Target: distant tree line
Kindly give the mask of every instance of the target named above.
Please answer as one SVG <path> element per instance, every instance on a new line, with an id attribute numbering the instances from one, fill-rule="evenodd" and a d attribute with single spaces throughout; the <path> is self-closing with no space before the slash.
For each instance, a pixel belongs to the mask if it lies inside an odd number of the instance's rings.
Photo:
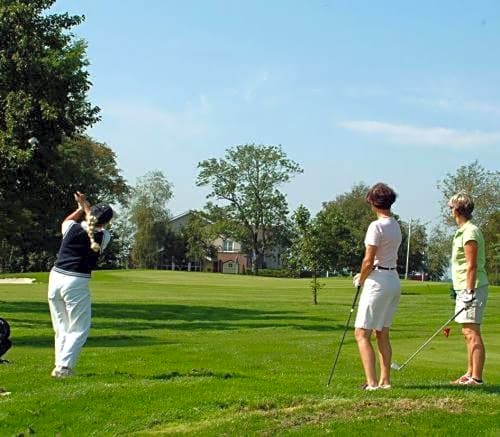
<path id="1" fill-rule="evenodd" d="M 250 259 L 252 272 L 256 274 L 265 266 L 265 256 L 278 249 L 289 276 L 299 276 L 308 273 L 313 277 L 312 288 L 315 295 L 322 285 L 316 279 L 325 273 L 346 274 L 357 271 L 364 253 L 363 239 L 368 225 L 374 218 L 365 200 L 367 186 L 362 182 L 356 183 L 351 190 L 325 202 L 314 218 L 304 205 L 290 212 L 282 187 L 303 171 L 299 164 L 289 158 L 281 146 L 246 144 L 229 147 L 222 158 L 210 158 L 200 162 L 196 185 L 210 188 L 205 209 L 192 213 L 186 226 L 180 231 L 173 231 L 168 206 L 174 187 L 160 170 L 149 171 L 132 186 L 123 179 L 112 148 L 84 134 L 88 128 L 99 121 L 100 108 L 89 103 L 87 95 L 91 85 L 87 68 L 86 43 L 72 35 L 71 30 L 82 22 L 85 17 L 47 13 L 56 0 L 19 1 L 0 2 L 0 272 L 44 271 L 51 268 L 60 240 L 60 221 L 75 207 L 71 194 L 75 189 L 85 192 L 91 202 L 99 200 L 113 204 L 117 212 L 112 228 L 114 238 L 101 263 L 101 268 L 164 268 L 191 260 L 203 267 L 215 256 L 214 238 L 222 235 L 240 242 Z M 481 227 L 486 238 L 488 270 L 491 278 L 498 282 L 500 221 L 499 202 L 500 194 L 499 171 L 487 171 L 476 161 L 446 176 L 437 184 L 442 196 L 443 223 L 430 230 L 416 217 L 411 223 L 410 255 L 406 255 L 410 224 L 397 217 L 403 231 L 398 270 L 405 273 L 407 257 L 409 273 L 424 273 L 431 279 L 440 279 L 446 274 L 454 229 L 446 207 L 447 198 L 462 188 L 470 192 L 476 200 L 475 220 Z"/>

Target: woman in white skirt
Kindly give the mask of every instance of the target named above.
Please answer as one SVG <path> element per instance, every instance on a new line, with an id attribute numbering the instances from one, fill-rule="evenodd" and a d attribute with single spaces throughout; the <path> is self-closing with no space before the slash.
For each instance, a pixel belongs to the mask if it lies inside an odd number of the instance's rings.
<path id="1" fill-rule="evenodd" d="M 73 195 L 79 207 L 62 222 L 62 240 L 55 264 L 50 273 L 48 291 L 48 298 L 52 322 L 55 333 L 55 366 L 51 374 L 53 377 L 60 378 L 71 376 L 81 350 L 87 339 L 91 323 L 91 302 L 89 284 L 92 270 L 96 267 L 99 255 L 103 252 L 110 241 L 111 233 L 103 227 L 112 219 L 113 211 L 109 205 L 101 203 L 91 207 L 84 194 L 77 192 Z"/>
<path id="2" fill-rule="evenodd" d="M 377 183 L 368 192 L 365 198 L 378 218 L 369 225 L 365 239 L 365 253 L 360 272 L 354 276 L 354 285 L 363 287 L 358 308 L 355 324 L 355 335 L 367 382 L 361 387 L 365 390 L 387 389 L 391 387 L 390 376 L 390 371 L 392 352 L 389 336 L 390 327 L 399 301 L 401 292 L 399 278 L 397 270 L 397 255 L 401 240 L 401 232 L 399 224 L 392 215 L 390 209 L 396 198 L 396 194 L 388 185 L 381 183 Z M 378 379 L 375 366 L 376 361 L 374 349 L 371 343 L 372 332 L 375 332 L 379 354 L 380 364 L 380 376 Z"/>

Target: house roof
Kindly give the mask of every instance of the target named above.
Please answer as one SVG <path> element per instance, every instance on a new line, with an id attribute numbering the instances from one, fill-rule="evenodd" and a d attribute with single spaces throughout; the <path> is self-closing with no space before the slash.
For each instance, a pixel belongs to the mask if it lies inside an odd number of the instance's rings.
<path id="1" fill-rule="evenodd" d="M 175 221 L 188 215 L 193 211 L 191 210 L 189 210 L 177 215 L 170 218 L 170 221 Z"/>

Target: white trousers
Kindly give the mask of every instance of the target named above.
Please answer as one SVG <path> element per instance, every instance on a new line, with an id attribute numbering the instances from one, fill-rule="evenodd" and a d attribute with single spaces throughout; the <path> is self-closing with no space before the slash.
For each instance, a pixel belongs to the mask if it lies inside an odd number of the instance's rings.
<path id="1" fill-rule="evenodd" d="M 55 366 L 74 368 L 79 356 L 81 350 L 86 341 L 90 330 L 91 320 L 91 303 L 89 285 L 90 278 L 86 278 L 66 275 L 53 271 L 51 271 L 49 276 L 48 299 L 52 322 L 55 335 Z"/>

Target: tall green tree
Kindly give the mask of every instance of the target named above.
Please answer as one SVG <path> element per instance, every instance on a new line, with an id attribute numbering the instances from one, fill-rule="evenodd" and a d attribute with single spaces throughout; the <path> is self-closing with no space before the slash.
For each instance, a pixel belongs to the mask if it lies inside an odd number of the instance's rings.
<path id="1" fill-rule="evenodd" d="M 203 270 L 208 261 L 216 258 L 217 248 L 212 244 L 217 235 L 211 222 L 201 213 L 197 211 L 191 211 L 188 221 L 182 230 L 182 234 L 185 238 L 187 251 L 185 256 L 189 259 L 197 262 L 201 270 Z"/>
<path id="2" fill-rule="evenodd" d="M 323 285 L 319 280 L 320 271 L 326 270 L 327 260 L 324 253 L 324 236 L 317 224 L 316 220 L 312 219 L 309 211 L 305 206 L 300 205 L 292 216 L 292 241 L 291 245 L 285 252 L 283 258 L 284 265 L 298 277 L 303 270 L 308 271 L 312 273 L 311 289 L 313 297 L 313 302 L 316 306 L 318 302 L 318 293 Z"/>
<path id="3" fill-rule="evenodd" d="M 18 252 L 18 258 L 32 257 L 35 251 L 53 253 L 56 239 L 55 232 L 62 211 L 72 206 L 71 190 L 85 180 L 85 175 L 98 173 L 95 169 L 76 165 L 77 160 L 88 155 L 81 153 L 75 145 L 72 156 L 62 145 L 99 120 L 99 108 L 90 104 L 86 97 L 91 85 L 87 68 L 86 43 L 74 37 L 71 30 L 83 21 L 83 17 L 64 14 L 52 14 L 47 11 L 56 0 L 0 1 L 0 200 L 2 207 L 0 214 L 0 241 L 13 249 L 9 253 Z M 86 191 L 90 198 L 101 196 L 106 190 L 102 184 L 96 190 Z M 104 156 L 96 160 L 108 169 L 115 169 L 113 158 L 105 164 Z M 121 192 L 123 185 L 119 178 L 114 180 L 112 192 Z M 69 165 L 76 173 L 70 173 L 64 166 Z M 28 268 L 29 263 L 24 263 L 19 269 Z M 105 185 L 114 178 L 111 174 Z M 89 148 L 83 145 L 83 149 L 88 152 Z M 84 141 L 79 136 L 76 142 Z"/>
<path id="4" fill-rule="evenodd" d="M 149 172 L 138 180 L 137 184 L 132 188 L 128 214 L 134 229 L 134 240 L 132 248 L 132 257 L 135 267 L 144 268 L 158 268 L 166 264 L 168 255 L 172 256 L 172 252 L 177 250 L 178 243 L 175 239 L 169 225 L 170 214 L 167 208 L 167 203 L 173 195 L 173 187 L 160 170 Z"/>
<path id="5" fill-rule="evenodd" d="M 364 241 L 366 232 L 370 223 L 377 218 L 366 201 L 366 197 L 369 187 L 362 182 L 354 185 L 350 191 L 340 194 L 333 200 L 324 203 L 316 218 L 318 226 L 323 237 L 323 252 L 327 260 L 328 269 L 337 270 L 346 270 L 355 272 L 359 270 L 365 251 Z M 426 228 L 416 219 L 412 224 L 412 230 L 409 259 L 409 272 L 422 272 L 425 268 L 425 260 L 427 255 Z M 394 214 L 395 219 L 399 222 L 402 232 L 402 241 L 398 254 L 398 271 L 405 272 L 406 264 L 409 224 L 401 220 L 398 215 Z"/>
<path id="6" fill-rule="evenodd" d="M 115 264 L 114 268 L 127 269 L 132 265 L 132 250 L 134 239 L 135 227 L 130 219 L 130 210 L 128 204 L 124 204 L 115 211 L 115 215 L 112 221 L 111 228 L 113 238 L 111 243 L 113 246 L 105 251 L 104 256 L 111 249 L 114 251 L 113 256 Z"/>
<path id="7" fill-rule="evenodd" d="M 57 169 L 59 173 L 57 178 L 63 182 L 61 193 L 66 200 L 68 191 L 84 190 L 92 201 L 97 201 L 123 204 L 127 202 L 130 188 L 121 174 L 121 170 L 117 166 L 117 157 L 111 148 L 104 143 L 98 142 L 86 135 L 77 134 L 72 137 L 65 137 L 62 143 L 57 147 L 58 153 Z M 57 193 L 56 186 L 50 192 Z"/>
<path id="8" fill-rule="evenodd" d="M 426 271 L 428 274 L 430 280 L 437 281 L 443 278 L 449 265 L 451 256 L 451 236 L 449 232 L 441 226 L 437 226 L 432 229 L 428 239 L 425 262 Z"/>
<path id="9" fill-rule="evenodd" d="M 87 100 L 87 93 L 91 85 L 86 68 L 88 64 L 85 54 L 86 42 L 74 38 L 69 31 L 82 22 L 83 17 L 64 14 L 46 14 L 46 10 L 54 4 L 56 0 L 40 0 L 22 1 L 3 1 L 0 6 L 0 194 L 2 202 L 14 203 L 19 194 L 26 195 L 31 199 L 47 199 L 45 188 L 53 173 L 57 149 L 64 136 L 69 137 L 98 121 L 99 108 L 92 106 Z M 27 142 L 30 137 L 36 137 L 38 141 Z"/>
<path id="10" fill-rule="evenodd" d="M 475 206 L 472 221 L 480 227 L 484 235 L 486 254 L 486 268 L 492 282 L 498 282 L 498 245 L 500 240 L 499 233 L 500 177 L 499 170 L 492 171 L 485 169 L 477 160 L 470 164 L 459 167 L 454 174 L 448 173 L 437 185 L 442 194 L 441 207 L 443 222 L 449 226 L 449 231 L 452 235 L 456 225 L 450 215 L 447 203 L 450 197 L 459 191 L 464 190 L 470 194 L 473 198 Z M 451 252 L 451 245 L 449 251 Z"/>
<path id="11" fill-rule="evenodd" d="M 425 225 L 420 220 L 416 219 L 411 221 L 411 224 L 400 220 L 398 216 L 395 216 L 400 225 L 402 234 L 402 240 L 398 252 L 398 260 L 397 264 L 399 273 L 406 273 L 406 264 L 408 260 L 408 274 L 419 273 L 426 272 L 426 259 L 428 247 L 427 244 L 427 233 Z M 408 238 L 410 238 L 410 250 L 408 254 Z M 411 235 L 410 232 L 410 225 L 411 227 Z"/>
<path id="12" fill-rule="evenodd" d="M 466 191 L 473 197 L 475 206 L 473 214 L 473 221 L 482 229 L 492 215 L 498 212 L 500 203 L 500 172 L 486 170 L 477 160 L 470 164 L 462 166 L 457 169 L 455 173 L 447 173 L 445 177 L 436 184 L 442 194 L 442 198 L 440 203 L 441 211 L 444 223 L 450 226 L 454 227 L 455 223 L 449 212 L 448 201 L 451 196 L 462 190 Z"/>
<path id="13" fill-rule="evenodd" d="M 486 268 L 490 282 L 497 285 L 500 284 L 500 211 L 496 211 L 489 217 L 483 227 L 483 232 L 485 239 L 486 263 Z"/>
<path id="14" fill-rule="evenodd" d="M 374 215 L 366 201 L 366 194 L 370 188 L 361 182 L 354 185 L 350 191 L 339 195 L 332 201 L 324 202 L 322 208 L 317 215 L 317 219 L 322 230 L 324 250 L 329 260 L 329 269 L 334 270 L 346 269 L 352 271 L 358 271 L 364 254 L 364 237 L 369 223 L 374 220 Z"/>
<path id="15" fill-rule="evenodd" d="M 252 271 L 256 272 L 262 266 L 264 255 L 282 239 L 287 223 L 288 207 L 285 195 L 278 189 L 302 170 L 297 163 L 289 159 L 280 146 L 273 146 L 246 144 L 227 149 L 224 158 L 204 160 L 198 164 L 199 172 L 196 182 L 198 186 L 209 186 L 211 190 L 207 197 L 221 202 L 218 212 L 222 214 L 227 222 L 234 225 L 232 231 L 250 253 L 252 260 Z"/>
<path id="16" fill-rule="evenodd" d="M 3 230 L 8 232 L 8 238 L 1 239 L 2 245 L 7 249 L 0 251 L 0 271 L 50 270 L 60 242 L 60 222 L 75 206 L 72 193 L 77 190 L 85 192 L 92 203 L 103 201 L 117 205 L 126 201 L 129 188 L 117 167 L 116 156 L 108 146 L 83 135 L 76 135 L 71 138 L 64 138 L 62 144 L 57 147 L 60 152 L 57 158 L 57 165 L 54 165 L 54 178 L 46 182 L 44 197 L 39 199 L 25 198 L 18 199 L 18 210 L 13 216 L 9 210 L 1 210 L 4 214 Z M 116 240 L 106 252 L 106 267 L 112 266 L 111 258 L 119 255 L 112 253 L 116 245 Z M 22 212 L 24 219 L 23 223 L 19 223 L 14 220 Z M 38 217 L 35 212 L 35 211 L 45 211 L 43 218 Z M 60 180 L 59 184 L 55 186 L 55 180 Z M 39 203 L 38 209 L 31 209 Z"/>

